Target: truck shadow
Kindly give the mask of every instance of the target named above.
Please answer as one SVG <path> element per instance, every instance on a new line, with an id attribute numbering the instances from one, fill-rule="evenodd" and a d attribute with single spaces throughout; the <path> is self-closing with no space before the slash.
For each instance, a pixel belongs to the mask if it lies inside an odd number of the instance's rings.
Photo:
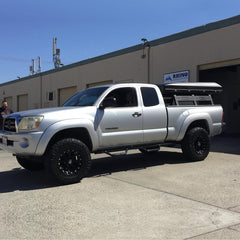
<path id="1" fill-rule="evenodd" d="M 159 151 L 161 152 L 152 155 L 136 154 L 131 154 L 123 156 L 108 157 L 108 156 L 96 159 L 93 159 L 92 166 L 87 178 L 104 176 L 109 175 L 115 172 L 127 171 L 131 170 L 136 171 L 147 168 L 161 165 L 166 164 L 173 164 L 186 163 L 181 153 L 173 152 L 169 152 Z M 59 187 L 62 184 L 57 183 L 52 177 L 47 175 L 45 171 L 33 172 L 28 171 L 19 167 L 14 169 L 7 171 L 0 172 L 0 193 L 4 193 L 18 191 L 28 191 L 40 189 Z"/>
<path id="2" fill-rule="evenodd" d="M 0 172 L 0 193 L 12 192 L 17 191 L 24 191 L 40 189 L 55 187 L 59 186 L 59 184 L 55 182 L 43 171 L 35 172 L 31 172 L 27 170 L 23 169 L 19 167 L 20 168 L 16 168 L 9 171 Z"/>
<path id="3" fill-rule="evenodd" d="M 182 153 L 176 152 L 171 152 L 162 151 L 152 154 L 146 154 L 136 153 L 122 156 L 106 157 L 93 160 L 92 167 L 88 177 L 97 177 L 111 174 L 116 172 L 127 171 L 131 170 L 135 171 L 161 165 L 168 164 L 178 164 L 190 162 L 184 159 Z"/>

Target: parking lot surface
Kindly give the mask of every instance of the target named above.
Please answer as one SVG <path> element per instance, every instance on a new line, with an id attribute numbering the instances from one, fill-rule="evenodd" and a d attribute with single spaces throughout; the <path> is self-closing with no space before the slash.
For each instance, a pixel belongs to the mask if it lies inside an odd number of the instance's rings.
<path id="1" fill-rule="evenodd" d="M 13 156 L 4 151 L 0 150 L 0 239 L 152 239 L 190 239 L 194 240 L 207 239 L 240 239 L 240 137 L 220 137 L 213 138 L 213 143 L 211 152 L 205 161 L 195 162 L 189 162 L 185 161 L 179 148 L 172 148 L 162 147 L 159 153 L 146 156 L 137 151 L 130 151 L 127 156 L 108 157 L 107 155 L 93 155 L 93 165 L 90 174 L 78 184 L 60 186 L 43 172 L 30 172 L 20 167 Z"/>

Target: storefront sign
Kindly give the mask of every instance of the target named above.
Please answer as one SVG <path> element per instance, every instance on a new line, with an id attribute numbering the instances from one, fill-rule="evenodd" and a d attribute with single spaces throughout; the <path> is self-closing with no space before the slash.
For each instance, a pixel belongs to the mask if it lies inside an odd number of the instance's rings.
<path id="1" fill-rule="evenodd" d="M 164 83 L 169 83 L 184 82 L 189 82 L 189 71 L 187 70 L 188 71 L 184 71 L 172 73 L 164 74 Z"/>

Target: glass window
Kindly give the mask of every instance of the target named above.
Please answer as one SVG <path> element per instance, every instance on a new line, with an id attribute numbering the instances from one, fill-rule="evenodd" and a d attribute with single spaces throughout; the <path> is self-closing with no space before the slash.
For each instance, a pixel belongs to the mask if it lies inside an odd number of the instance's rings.
<path id="1" fill-rule="evenodd" d="M 66 102 L 63 106 L 93 106 L 96 101 L 99 97 L 108 87 L 98 87 L 94 88 L 90 88 L 80 92 L 75 95 Z"/>
<path id="2" fill-rule="evenodd" d="M 144 106 L 147 107 L 154 106 L 159 104 L 159 101 L 157 93 L 155 89 L 154 88 L 146 87 L 142 87 L 141 90 L 143 101 Z"/>
<path id="3" fill-rule="evenodd" d="M 127 87 L 123 87 L 125 88 L 119 88 L 114 90 L 107 95 L 106 98 L 115 98 L 116 105 L 110 107 L 133 107 L 138 105 L 137 100 L 137 96 L 135 88 Z"/>

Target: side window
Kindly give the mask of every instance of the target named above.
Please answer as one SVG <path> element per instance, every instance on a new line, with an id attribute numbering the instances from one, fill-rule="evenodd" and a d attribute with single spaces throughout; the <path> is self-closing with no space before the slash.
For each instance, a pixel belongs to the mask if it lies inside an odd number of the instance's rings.
<path id="1" fill-rule="evenodd" d="M 115 98 L 115 102 L 114 106 L 110 106 L 113 107 L 131 107 L 138 106 L 137 100 L 137 96 L 135 88 L 127 87 L 123 88 L 121 88 L 114 90 L 107 95 L 106 98 Z"/>
<path id="2" fill-rule="evenodd" d="M 154 88 L 146 87 L 142 87 L 141 90 L 143 101 L 144 106 L 147 107 L 154 106 L 159 104 L 159 101 L 157 93 L 155 89 Z"/>

